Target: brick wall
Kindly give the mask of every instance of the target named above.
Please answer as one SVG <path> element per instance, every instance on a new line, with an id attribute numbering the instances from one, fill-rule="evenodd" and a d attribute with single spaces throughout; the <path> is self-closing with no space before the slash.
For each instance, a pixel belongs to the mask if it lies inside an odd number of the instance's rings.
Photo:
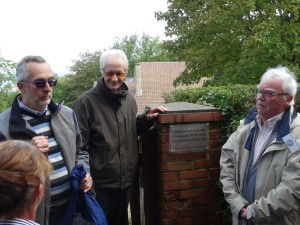
<path id="1" fill-rule="evenodd" d="M 225 119 L 220 112 L 195 112 L 189 113 L 161 114 L 158 119 L 157 128 L 153 130 L 143 137 L 143 147 L 145 199 L 145 215 L 146 225 L 200 225 L 204 224 L 209 225 L 218 225 L 222 224 L 222 218 L 217 212 L 220 208 L 220 201 L 222 198 L 222 191 L 215 187 L 219 177 L 220 140 L 221 136 L 221 123 Z M 169 125 L 179 123 L 198 123 L 209 122 L 209 149 L 201 149 L 192 152 L 176 153 L 169 153 Z"/>

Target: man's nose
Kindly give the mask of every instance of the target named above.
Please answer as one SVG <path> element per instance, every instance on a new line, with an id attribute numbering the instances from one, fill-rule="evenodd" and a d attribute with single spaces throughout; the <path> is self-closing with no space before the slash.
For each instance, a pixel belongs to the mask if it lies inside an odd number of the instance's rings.
<path id="1" fill-rule="evenodd" d="M 50 83 L 46 82 L 45 87 L 42 89 L 47 90 L 51 90 L 53 88 L 48 84 Z"/>
<path id="2" fill-rule="evenodd" d="M 115 74 L 110 78 L 113 80 L 117 81 L 118 79 L 117 75 Z"/>

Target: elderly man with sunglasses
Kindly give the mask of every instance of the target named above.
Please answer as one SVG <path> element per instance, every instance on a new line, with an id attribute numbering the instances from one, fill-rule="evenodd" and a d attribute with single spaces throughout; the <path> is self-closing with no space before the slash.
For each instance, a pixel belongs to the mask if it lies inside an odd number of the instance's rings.
<path id="1" fill-rule="evenodd" d="M 164 107 L 155 107 L 137 117 L 137 105 L 133 95 L 129 92 L 124 80 L 126 76 L 128 68 L 128 60 L 124 52 L 120 50 L 114 49 L 103 52 L 100 58 L 100 69 L 103 76 L 99 80 L 97 85 L 92 89 L 83 94 L 74 104 L 74 108 L 86 147 L 90 155 L 91 173 L 93 177 L 96 191 L 96 197 L 103 209 L 107 219 L 108 225 L 128 225 L 128 215 L 127 211 L 133 183 L 138 174 L 138 161 L 137 136 L 147 131 L 153 125 L 153 119 L 166 110 Z"/>
<path id="2" fill-rule="evenodd" d="M 246 224 L 253 225 L 258 224 L 271 225 L 300 225 L 300 219 L 300 114 L 294 111 L 294 103 L 297 90 L 297 83 L 294 74 L 285 67 L 280 66 L 268 70 L 264 73 L 259 84 L 256 99 L 256 108 L 252 109 L 241 123 L 236 132 L 232 134 L 221 150 L 221 156 L 220 163 L 221 169 L 220 180 L 223 185 L 223 190 L 225 198 L 231 207 L 233 224 Z"/>
<path id="3" fill-rule="evenodd" d="M 55 103 L 52 99 L 52 91 L 57 82 L 54 78 L 50 65 L 41 56 L 26 56 L 17 64 L 16 73 L 17 86 L 20 92 L 13 101 L 12 106 L 0 114 L 0 135 L 2 140 L 15 139 L 29 141 L 48 157 L 49 162 L 53 165 L 53 171 L 49 181 L 46 181 L 45 192 L 45 196 L 36 212 L 36 221 L 42 225 L 53 225 L 57 224 L 67 208 L 70 196 L 71 189 L 69 175 L 76 163 L 80 163 L 89 171 L 89 160 L 87 151 L 83 149 L 80 132 L 75 115 L 72 109 L 63 105 Z M 92 178 L 88 172 L 86 176 L 80 183 L 80 189 L 87 191 L 92 187 Z"/>

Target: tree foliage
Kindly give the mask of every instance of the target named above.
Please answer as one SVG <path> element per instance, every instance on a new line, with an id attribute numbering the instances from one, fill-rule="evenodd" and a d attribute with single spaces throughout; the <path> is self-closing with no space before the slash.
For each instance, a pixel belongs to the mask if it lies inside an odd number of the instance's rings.
<path id="1" fill-rule="evenodd" d="M 169 0 L 168 11 L 164 12 L 156 12 L 156 19 L 167 21 L 166 30 L 166 35 L 172 38 L 166 41 L 165 45 L 168 50 L 177 60 L 186 62 L 186 70 L 175 80 L 174 84 L 184 83 L 183 84 L 197 83 L 201 77 L 212 77 L 211 84 L 218 85 L 224 85 L 224 82 L 229 83 L 251 84 L 258 83 L 259 78 L 267 68 L 279 65 L 287 66 L 298 74 L 300 74 L 299 62 L 300 44 L 300 21 L 299 17 L 300 9 L 300 1 L 274 0 L 267 1 L 255 0 Z"/>
<path id="2" fill-rule="evenodd" d="M 117 38 L 114 42 L 112 48 L 121 49 L 124 51 L 128 58 L 129 63 L 129 67 L 128 76 L 134 76 L 134 70 L 136 63 L 141 62 L 155 62 L 170 61 L 170 57 L 168 55 L 167 51 L 162 48 L 163 42 L 158 37 L 152 37 L 148 35 L 144 34 L 141 37 L 136 34 L 128 36 L 127 35 L 121 38 Z"/>
<path id="3" fill-rule="evenodd" d="M 4 111 L 7 108 L 11 105 L 11 103 L 15 96 L 18 92 L 15 87 L 15 78 L 14 73 L 15 63 L 9 60 L 4 59 L 1 54 L 0 56 L 0 105 L 0 112 Z"/>
<path id="4" fill-rule="evenodd" d="M 94 52 L 87 52 L 79 54 L 79 59 L 73 60 L 73 65 L 69 68 L 72 73 L 63 77 L 58 79 L 58 83 L 54 90 L 54 100 L 58 102 L 63 102 L 67 105 L 70 106 L 73 104 L 74 100 L 78 98 L 82 93 L 89 89 L 93 86 L 94 82 L 98 80 L 100 76 L 100 67 L 99 58 L 101 54 L 101 51 Z"/>

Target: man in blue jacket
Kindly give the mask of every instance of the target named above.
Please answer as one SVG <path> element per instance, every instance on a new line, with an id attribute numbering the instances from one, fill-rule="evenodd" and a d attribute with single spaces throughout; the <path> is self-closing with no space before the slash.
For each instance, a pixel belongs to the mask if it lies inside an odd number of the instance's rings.
<path id="1" fill-rule="evenodd" d="M 69 175 L 76 163 L 82 164 L 89 172 L 89 159 L 88 154 L 82 147 L 82 141 L 76 117 L 72 109 L 63 105 L 55 103 L 52 99 L 52 91 L 57 82 L 54 77 L 52 70 L 44 58 L 37 56 L 26 56 L 17 64 L 16 73 L 17 86 L 20 92 L 13 101 L 12 106 L 0 114 L 0 136 L 2 140 L 13 139 L 26 140 L 31 143 L 47 155 L 49 161 L 53 167 L 53 171 L 50 180 L 46 181 L 44 198 L 36 212 L 36 221 L 42 225 L 56 225 L 67 208 L 71 189 Z M 92 187 L 92 178 L 88 172 L 86 176 L 80 183 L 80 189 L 87 191 Z"/>

